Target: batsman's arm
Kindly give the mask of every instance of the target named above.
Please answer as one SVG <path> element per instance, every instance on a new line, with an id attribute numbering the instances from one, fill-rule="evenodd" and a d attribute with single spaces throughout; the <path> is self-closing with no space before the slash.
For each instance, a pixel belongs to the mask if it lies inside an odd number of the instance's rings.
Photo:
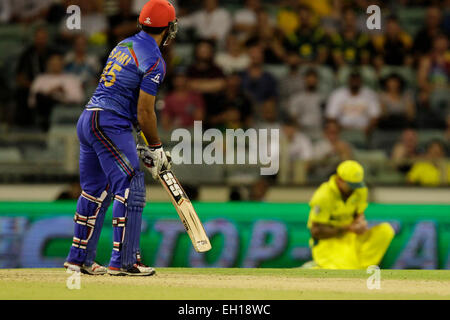
<path id="1" fill-rule="evenodd" d="M 339 237 L 341 236 L 348 231 L 348 227 L 337 227 L 326 224 L 318 223 L 314 222 L 312 225 L 310 230 L 312 238 L 319 240 L 322 239 L 326 239 L 330 238 Z"/>
<path id="2" fill-rule="evenodd" d="M 157 126 L 157 119 L 155 111 L 155 103 L 156 97 L 141 90 L 140 91 L 137 108 L 137 118 L 139 126 L 149 145 L 151 146 L 160 145 L 161 143 L 158 133 Z"/>

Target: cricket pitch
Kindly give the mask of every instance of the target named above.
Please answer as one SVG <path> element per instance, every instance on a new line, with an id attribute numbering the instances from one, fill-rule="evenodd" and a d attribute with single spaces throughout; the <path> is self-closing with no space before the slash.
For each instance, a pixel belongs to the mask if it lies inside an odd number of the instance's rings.
<path id="1" fill-rule="evenodd" d="M 214 300 L 238 300 L 245 299 L 258 300 L 347 299 L 450 299 L 450 270 L 381 270 L 381 288 L 369 290 L 366 284 L 369 275 L 363 270 L 352 271 L 348 270 L 265 269 L 204 269 L 182 268 L 158 268 L 156 276 L 146 277 L 113 277 L 108 275 L 98 276 L 81 275 L 80 289 L 68 289 L 66 282 L 70 275 L 63 269 L 0 269 L 0 299 L 69 299 L 82 299 L 99 300 L 106 299 L 195 300 L 199 299 Z"/>

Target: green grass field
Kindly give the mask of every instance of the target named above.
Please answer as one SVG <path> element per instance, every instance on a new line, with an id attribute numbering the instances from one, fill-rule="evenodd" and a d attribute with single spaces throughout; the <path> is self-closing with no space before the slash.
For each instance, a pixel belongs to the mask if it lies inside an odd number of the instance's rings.
<path id="1" fill-rule="evenodd" d="M 81 289 L 69 290 L 65 284 L 70 275 L 62 269 L 0 269 L 0 299 L 158 299 L 163 300 L 206 299 L 210 300 L 247 299 L 263 300 L 276 299 L 450 299 L 450 271 L 442 270 L 429 271 L 417 270 L 381 270 L 381 289 L 369 290 L 365 284 L 369 276 L 364 270 L 352 271 L 289 269 L 198 269 L 176 268 L 158 268 L 156 276 L 146 277 L 129 277 L 93 276 L 81 275 Z"/>

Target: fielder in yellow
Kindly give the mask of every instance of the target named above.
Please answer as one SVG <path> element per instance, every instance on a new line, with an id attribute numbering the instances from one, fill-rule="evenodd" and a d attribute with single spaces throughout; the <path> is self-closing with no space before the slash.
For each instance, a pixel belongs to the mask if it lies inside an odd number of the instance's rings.
<path id="1" fill-rule="evenodd" d="M 368 205 L 367 200 L 368 190 L 364 183 L 364 171 L 361 165 L 355 161 L 349 160 L 341 163 L 337 169 L 337 173 L 319 187 L 314 194 L 310 202 L 310 211 L 308 224 L 311 234 L 310 245 L 315 268 L 328 269 L 364 269 L 371 265 L 378 265 L 381 261 L 391 242 L 395 233 L 390 223 L 382 223 L 369 229 L 364 214 Z"/>

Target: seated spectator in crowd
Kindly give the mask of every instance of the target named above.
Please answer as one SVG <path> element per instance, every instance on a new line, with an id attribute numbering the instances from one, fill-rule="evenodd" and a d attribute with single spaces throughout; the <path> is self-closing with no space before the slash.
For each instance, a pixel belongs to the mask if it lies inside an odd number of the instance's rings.
<path id="1" fill-rule="evenodd" d="M 0 2 L 0 23 L 7 23 L 12 19 L 13 15 L 13 5 L 12 0 L 4 0 Z"/>
<path id="2" fill-rule="evenodd" d="M 352 146 L 348 143 L 340 138 L 340 134 L 341 130 L 340 125 L 334 120 L 327 120 L 324 127 L 323 132 L 323 136 L 314 146 L 314 159 L 321 161 L 325 161 L 328 159 L 332 159 L 336 158 L 340 162 L 354 158 L 353 156 Z"/>
<path id="3" fill-rule="evenodd" d="M 440 6 L 431 6 L 426 9 L 426 14 L 425 23 L 423 27 L 417 32 L 414 39 L 413 50 L 417 57 L 424 54 L 428 53 L 431 49 L 433 45 L 433 41 L 435 37 L 443 32 L 442 25 L 442 14 Z"/>
<path id="4" fill-rule="evenodd" d="M 24 23 L 28 23 L 42 19 L 45 19 L 52 4 L 55 0 L 28 0 L 26 1 L 10 0 L 10 18 L 17 22 Z M 0 2 L 8 2 L 8 0 L 3 0 Z"/>
<path id="5" fill-rule="evenodd" d="M 299 1 L 297 0 L 285 0 L 280 3 L 280 7 L 277 13 L 277 27 L 285 34 L 291 34 L 295 32 L 298 28 L 300 24 L 298 15 L 298 11 Z"/>
<path id="6" fill-rule="evenodd" d="M 337 165 L 344 160 L 348 160 L 353 158 L 353 153 L 352 146 L 348 143 L 340 138 L 341 127 L 335 120 L 327 120 L 324 126 L 323 133 L 323 137 L 314 144 L 313 149 L 313 159 L 315 160 L 310 167 L 310 173 L 314 175 L 319 181 L 325 177 L 329 177 L 335 170 Z"/>
<path id="7" fill-rule="evenodd" d="M 280 31 L 274 27 L 269 15 L 266 11 L 260 10 L 257 15 L 258 19 L 257 21 L 257 25 L 253 32 L 249 37 L 246 42 L 246 46 L 250 47 L 258 45 L 262 48 L 264 57 L 265 63 L 270 64 L 278 64 L 282 63 L 285 58 L 285 51 L 282 45 L 282 40 Z"/>
<path id="8" fill-rule="evenodd" d="M 448 161 L 445 157 L 445 148 L 442 142 L 438 140 L 434 140 L 429 143 L 424 159 L 416 162 L 408 173 L 407 176 L 407 181 L 412 184 L 431 187 L 435 186 L 446 185 L 450 183 L 450 165 Z"/>
<path id="9" fill-rule="evenodd" d="M 382 90 L 379 95 L 380 103 L 382 112 L 379 120 L 378 127 L 381 129 L 401 129 L 413 123 L 415 116 L 415 108 L 413 96 L 405 90 L 405 81 L 397 74 L 392 73 L 382 80 Z"/>
<path id="10" fill-rule="evenodd" d="M 32 44 L 27 47 L 20 55 L 16 73 L 16 81 L 17 85 L 16 100 L 15 122 L 17 125 L 24 126 L 31 125 L 34 120 L 31 113 L 29 111 L 28 105 L 29 91 L 33 81 L 37 76 L 39 74 L 45 71 L 48 59 L 55 51 L 49 44 L 49 37 L 47 29 L 45 26 L 38 26 L 34 32 Z"/>
<path id="11" fill-rule="evenodd" d="M 251 99 L 255 105 L 259 105 L 267 101 L 276 99 L 277 95 L 277 83 L 275 78 L 269 73 L 264 70 L 264 59 L 262 47 L 257 45 L 249 48 L 250 64 L 247 70 L 242 73 L 242 86 L 245 92 Z"/>
<path id="12" fill-rule="evenodd" d="M 300 64 L 298 59 L 295 54 L 289 54 L 286 58 L 286 63 L 289 68 L 289 72 L 286 76 L 279 80 L 279 94 L 280 106 L 282 110 L 285 114 L 288 114 L 289 107 L 289 103 L 292 97 L 297 94 L 304 90 L 305 86 L 304 81 L 304 74 L 300 68 Z"/>
<path id="13" fill-rule="evenodd" d="M 446 123 L 445 134 L 445 138 L 448 146 L 449 145 L 450 147 L 450 114 L 449 112 L 446 116 Z"/>
<path id="14" fill-rule="evenodd" d="M 379 63 L 378 67 L 379 67 L 385 64 L 398 66 L 405 65 L 411 65 L 413 61 L 411 53 L 413 42 L 411 36 L 401 29 L 397 16 L 390 16 L 386 22 L 386 29 L 385 34 L 375 36 L 373 42 Z"/>
<path id="15" fill-rule="evenodd" d="M 304 161 L 308 161 L 312 160 L 313 156 L 313 146 L 310 138 L 300 130 L 296 122 L 291 120 L 287 120 L 282 126 L 282 132 L 281 136 L 287 143 L 287 150 L 284 151 L 288 153 L 290 162 L 298 161 L 299 160 Z"/>
<path id="16" fill-rule="evenodd" d="M 109 1 L 108 6 L 105 6 L 105 11 L 108 10 L 107 14 L 108 26 L 107 34 L 108 36 L 108 44 L 110 49 L 108 52 L 122 40 L 132 35 L 137 32 L 136 23 L 137 19 L 141 10 L 147 1 L 137 0 L 119 0 L 117 1 Z"/>
<path id="17" fill-rule="evenodd" d="M 308 69 L 305 74 L 305 91 L 299 92 L 291 97 L 288 107 L 289 116 L 296 121 L 299 126 L 309 135 L 316 138 L 320 133 L 323 121 L 322 106 L 325 100 L 323 96 L 318 90 L 318 75 L 316 69 Z"/>
<path id="18" fill-rule="evenodd" d="M 332 34 L 331 37 L 331 42 L 332 54 L 334 65 L 338 68 L 346 64 L 351 65 L 356 65 L 367 64 L 370 62 L 372 49 L 369 37 L 367 33 L 359 32 L 357 26 L 357 19 L 355 11 L 351 8 L 346 8 L 343 13 L 342 24 L 341 30 Z"/>
<path id="19" fill-rule="evenodd" d="M 321 64 L 326 62 L 329 53 L 327 44 L 328 42 L 327 36 L 322 27 L 313 23 L 313 16 L 310 8 L 304 5 L 301 5 L 298 11 L 298 15 L 300 24 L 296 31 L 286 34 L 283 43 L 283 47 L 289 52 L 297 53 L 301 62 L 313 62 Z"/>
<path id="20" fill-rule="evenodd" d="M 235 73 L 228 76 L 226 80 L 226 87 L 219 100 L 219 103 L 216 108 L 212 109 L 208 115 L 208 121 L 209 126 L 217 128 L 232 128 L 231 122 L 235 124 L 238 122 L 240 123 L 240 128 L 247 128 L 252 126 L 252 120 L 253 108 L 252 103 L 248 96 L 242 90 L 241 85 L 242 81 L 238 74 Z M 236 119 L 238 113 L 240 119 Z"/>
<path id="21" fill-rule="evenodd" d="M 232 25 L 232 19 L 230 13 L 225 8 L 220 8 L 218 0 L 204 0 L 204 4 L 203 9 L 197 11 L 190 15 L 180 18 L 179 22 L 181 28 L 193 28 L 200 39 L 216 40 L 219 45 L 223 44 L 227 35 L 231 29 Z"/>
<path id="22" fill-rule="evenodd" d="M 256 127 L 263 129 L 280 129 L 281 127 L 280 119 L 277 108 L 275 100 L 270 99 L 263 102 L 260 107 L 260 110 L 257 111 L 257 116 Z"/>
<path id="23" fill-rule="evenodd" d="M 418 159 L 421 155 L 419 149 L 417 131 L 411 128 L 403 130 L 400 140 L 393 147 L 391 155 L 391 159 L 399 171 L 404 173 L 408 172 L 411 168 L 412 163 Z"/>
<path id="24" fill-rule="evenodd" d="M 368 88 L 363 86 L 361 76 L 358 70 L 353 70 L 350 75 L 348 82 L 348 87 L 339 88 L 332 92 L 326 107 L 326 117 L 330 119 L 336 119 L 343 129 L 360 130 L 368 134 L 375 128 L 378 118 L 381 114 L 381 110 L 377 96 L 375 92 Z"/>
<path id="25" fill-rule="evenodd" d="M 226 50 L 218 52 L 215 58 L 215 63 L 223 70 L 225 74 L 230 74 L 243 71 L 249 66 L 250 60 L 248 55 L 245 51 L 243 47 L 236 34 L 231 33 L 227 36 L 226 43 Z"/>
<path id="26" fill-rule="evenodd" d="M 58 54 L 54 54 L 48 60 L 46 72 L 36 77 L 32 83 L 30 91 L 29 102 L 30 108 L 34 108 L 36 110 L 38 126 L 45 132 L 48 131 L 50 124 L 50 120 L 52 109 L 55 104 L 64 104 L 83 103 L 85 98 L 80 79 L 76 76 L 68 73 L 64 73 L 63 68 L 63 57 Z"/>
<path id="27" fill-rule="evenodd" d="M 93 89 L 97 86 L 98 82 L 98 76 L 101 69 L 101 65 L 96 56 L 87 53 L 87 39 L 84 34 L 80 34 L 75 37 L 73 45 L 73 50 L 68 52 L 65 57 L 65 71 L 73 74 L 78 76 L 82 82 L 85 89 L 91 88 Z"/>
<path id="28" fill-rule="evenodd" d="M 245 36 L 249 34 L 254 30 L 257 25 L 258 19 L 257 13 L 261 10 L 261 0 L 246 0 L 244 7 L 239 9 L 234 13 L 233 18 L 233 29 L 237 31 L 239 34 L 243 34 Z"/>
<path id="29" fill-rule="evenodd" d="M 420 92 L 419 99 L 422 104 L 428 105 L 439 115 L 450 110 L 450 58 L 449 41 L 447 35 L 441 34 L 434 38 L 432 50 L 426 55 L 424 55 L 420 61 L 418 72 L 418 84 Z"/>
<path id="30" fill-rule="evenodd" d="M 202 95 L 192 91 L 189 89 L 188 80 L 185 73 L 180 71 L 173 77 L 173 89 L 165 98 L 162 113 L 161 123 L 164 129 L 168 131 L 177 128 L 192 128 L 195 121 L 200 121 L 204 120 L 205 107 Z"/>
<path id="31" fill-rule="evenodd" d="M 216 108 L 220 101 L 220 96 L 226 86 L 226 80 L 223 72 L 214 62 L 214 47 L 211 41 L 202 40 L 195 46 L 195 56 L 193 64 L 188 68 L 187 72 L 188 82 L 190 90 L 198 92 L 202 94 L 205 100 L 206 106 L 206 113 L 209 114 Z"/>

